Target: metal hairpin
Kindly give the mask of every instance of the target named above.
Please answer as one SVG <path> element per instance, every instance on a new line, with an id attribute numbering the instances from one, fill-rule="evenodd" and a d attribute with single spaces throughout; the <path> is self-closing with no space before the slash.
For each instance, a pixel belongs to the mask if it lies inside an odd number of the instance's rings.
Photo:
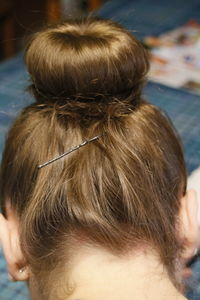
<path id="1" fill-rule="evenodd" d="M 97 136 L 96 136 L 88 140 L 87 140 L 80 144 L 74 147 L 69 150 L 68 150 L 59 156 L 48 161 L 38 166 L 38 169 L 40 169 L 60 159 L 76 150 L 77 150 L 82 147 L 96 140 L 101 136 L 99 135 Z"/>

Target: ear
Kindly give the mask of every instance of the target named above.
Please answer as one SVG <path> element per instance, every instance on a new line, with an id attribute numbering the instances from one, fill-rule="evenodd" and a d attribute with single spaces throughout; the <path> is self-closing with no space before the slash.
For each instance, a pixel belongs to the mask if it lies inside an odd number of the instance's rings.
<path id="1" fill-rule="evenodd" d="M 26 267 L 26 264 L 20 247 L 19 238 L 19 223 L 16 216 L 9 205 L 7 205 L 6 210 L 6 219 L 1 213 L 0 216 L 0 236 L 1 244 L 3 248 L 4 255 L 7 262 L 9 276 L 11 280 L 16 281 L 21 281 L 28 280 L 29 275 L 28 274 L 28 267 Z"/>
<path id="2" fill-rule="evenodd" d="M 190 191 L 187 191 L 185 196 L 181 199 L 181 207 L 179 217 L 179 235 L 183 241 L 185 246 L 182 259 L 186 260 L 190 259 L 195 253 L 199 244 L 199 237 L 198 216 L 198 204 L 196 191 L 192 190 L 188 190 Z"/>

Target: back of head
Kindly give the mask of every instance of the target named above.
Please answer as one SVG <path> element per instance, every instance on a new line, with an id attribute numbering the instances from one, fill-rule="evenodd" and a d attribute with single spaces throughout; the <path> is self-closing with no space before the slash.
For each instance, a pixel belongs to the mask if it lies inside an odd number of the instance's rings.
<path id="1" fill-rule="evenodd" d="M 25 59 L 31 79 L 30 89 L 35 97 L 35 102 L 24 110 L 13 125 L 9 133 L 3 157 L 1 176 L 2 207 L 5 212 L 5 199 L 10 199 L 12 205 L 20 217 L 21 227 L 21 242 L 24 253 L 41 286 L 41 293 L 48 291 L 43 299 L 48 299 L 57 292 L 47 288 L 50 274 L 60 280 L 58 273 L 62 274 L 63 266 L 68 265 L 72 244 L 75 250 L 82 236 L 85 243 L 98 245 L 118 255 L 124 255 L 128 250 L 142 244 L 148 244 L 156 248 L 173 279 L 174 262 L 178 254 L 179 246 L 174 229 L 180 196 L 184 193 L 186 177 L 182 150 L 174 129 L 168 119 L 157 108 L 141 99 L 141 91 L 149 65 L 148 55 L 143 47 L 130 33 L 114 22 L 95 18 L 78 20 L 69 20 L 61 24 L 50 27 L 34 35 L 27 46 Z M 63 153 L 67 150 L 97 135 L 98 139 L 65 157 L 39 170 L 37 166 Z"/>

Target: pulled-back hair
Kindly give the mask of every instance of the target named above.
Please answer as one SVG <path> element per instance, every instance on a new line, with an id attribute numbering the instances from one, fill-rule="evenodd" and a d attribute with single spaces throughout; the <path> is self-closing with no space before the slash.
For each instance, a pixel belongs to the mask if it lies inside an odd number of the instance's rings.
<path id="1" fill-rule="evenodd" d="M 157 250 L 172 279 L 176 285 L 175 272 L 175 261 L 181 248 L 175 229 L 180 205 L 180 198 L 185 193 L 186 173 L 182 150 L 177 134 L 167 117 L 158 108 L 141 99 L 141 92 L 149 66 L 148 54 L 141 44 L 129 32 L 113 21 L 94 18 L 88 18 L 79 20 L 69 20 L 57 25 L 51 26 L 32 36 L 26 50 L 25 58 L 31 81 L 30 89 L 35 98 L 35 102 L 24 109 L 9 131 L 2 160 L 1 173 L 1 206 L 4 214 L 7 199 L 20 218 L 21 246 L 33 273 L 37 275 L 44 299 L 51 299 L 57 292 L 48 287 L 50 274 L 56 274 L 55 283 L 60 281 L 57 270 L 61 270 L 70 262 L 71 245 L 78 245 L 80 237 L 86 242 L 102 247 L 118 255 L 124 255 L 130 248 L 136 249 L 141 245 L 149 245 Z M 38 165 L 64 153 L 66 150 L 96 136 L 100 138 L 44 168 L 38 170 Z"/>

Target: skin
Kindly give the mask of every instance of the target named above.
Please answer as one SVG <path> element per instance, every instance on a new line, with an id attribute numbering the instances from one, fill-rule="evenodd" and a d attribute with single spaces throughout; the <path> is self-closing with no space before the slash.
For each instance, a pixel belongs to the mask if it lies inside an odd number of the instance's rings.
<path id="1" fill-rule="evenodd" d="M 113 300 L 140 300 L 176 300 L 182 300 L 186 299 L 174 286 L 169 278 L 165 268 L 159 260 L 157 253 L 151 249 L 143 247 L 136 251 L 130 253 L 126 256 L 122 258 L 118 258 L 103 250 L 92 247 L 89 249 L 82 245 L 74 257 L 73 265 L 70 276 L 71 283 L 75 285 L 75 289 L 71 296 L 67 298 L 63 297 L 62 299 L 75 300 L 100 300 L 104 299 Z M 13 280 L 18 281 L 27 281 L 30 288 L 31 299 L 35 299 L 40 300 L 37 290 L 37 285 L 33 279 L 30 270 L 19 246 L 19 230 L 18 219 L 15 213 L 10 207 L 8 200 L 7 211 L 7 219 L 0 213 L 0 238 L 8 268 L 8 272 Z M 176 229 L 180 237 L 185 243 L 185 250 L 182 258 L 182 262 L 186 261 L 193 256 L 195 250 L 198 245 L 198 234 L 197 211 L 198 209 L 196 195 L 195 191 L 188 191 L 186 195 L 181 199 L 181 204 L 179 216 L 180 224 Z M 178 275 L 176 276 L 181 276 L 181 269 Z M 23 272 L 18 271 L 23 268 Z"/>
<path id="2" fill-rule="evenodd" d="M 163 265 L 160 263 L 156 253 L 149 249 L 140 250 L 136 253 L 130 253 L 129 256 L 121 259 L 117 258 L 110 254 L 98 249 L 91 249 L 85 253 L 82 250 L 71 273 L 71 277 L 74 281 L 77 287 L 69 299 L 70 300 L 78 299 L 97 300 L 107 299 L 120 300 L 127 300 L 132 299 L 136 300 L 143 299 L 157 299 L 161 300 L 170 299 L 185 299 L 176 289 L 173 285 Z"/>

